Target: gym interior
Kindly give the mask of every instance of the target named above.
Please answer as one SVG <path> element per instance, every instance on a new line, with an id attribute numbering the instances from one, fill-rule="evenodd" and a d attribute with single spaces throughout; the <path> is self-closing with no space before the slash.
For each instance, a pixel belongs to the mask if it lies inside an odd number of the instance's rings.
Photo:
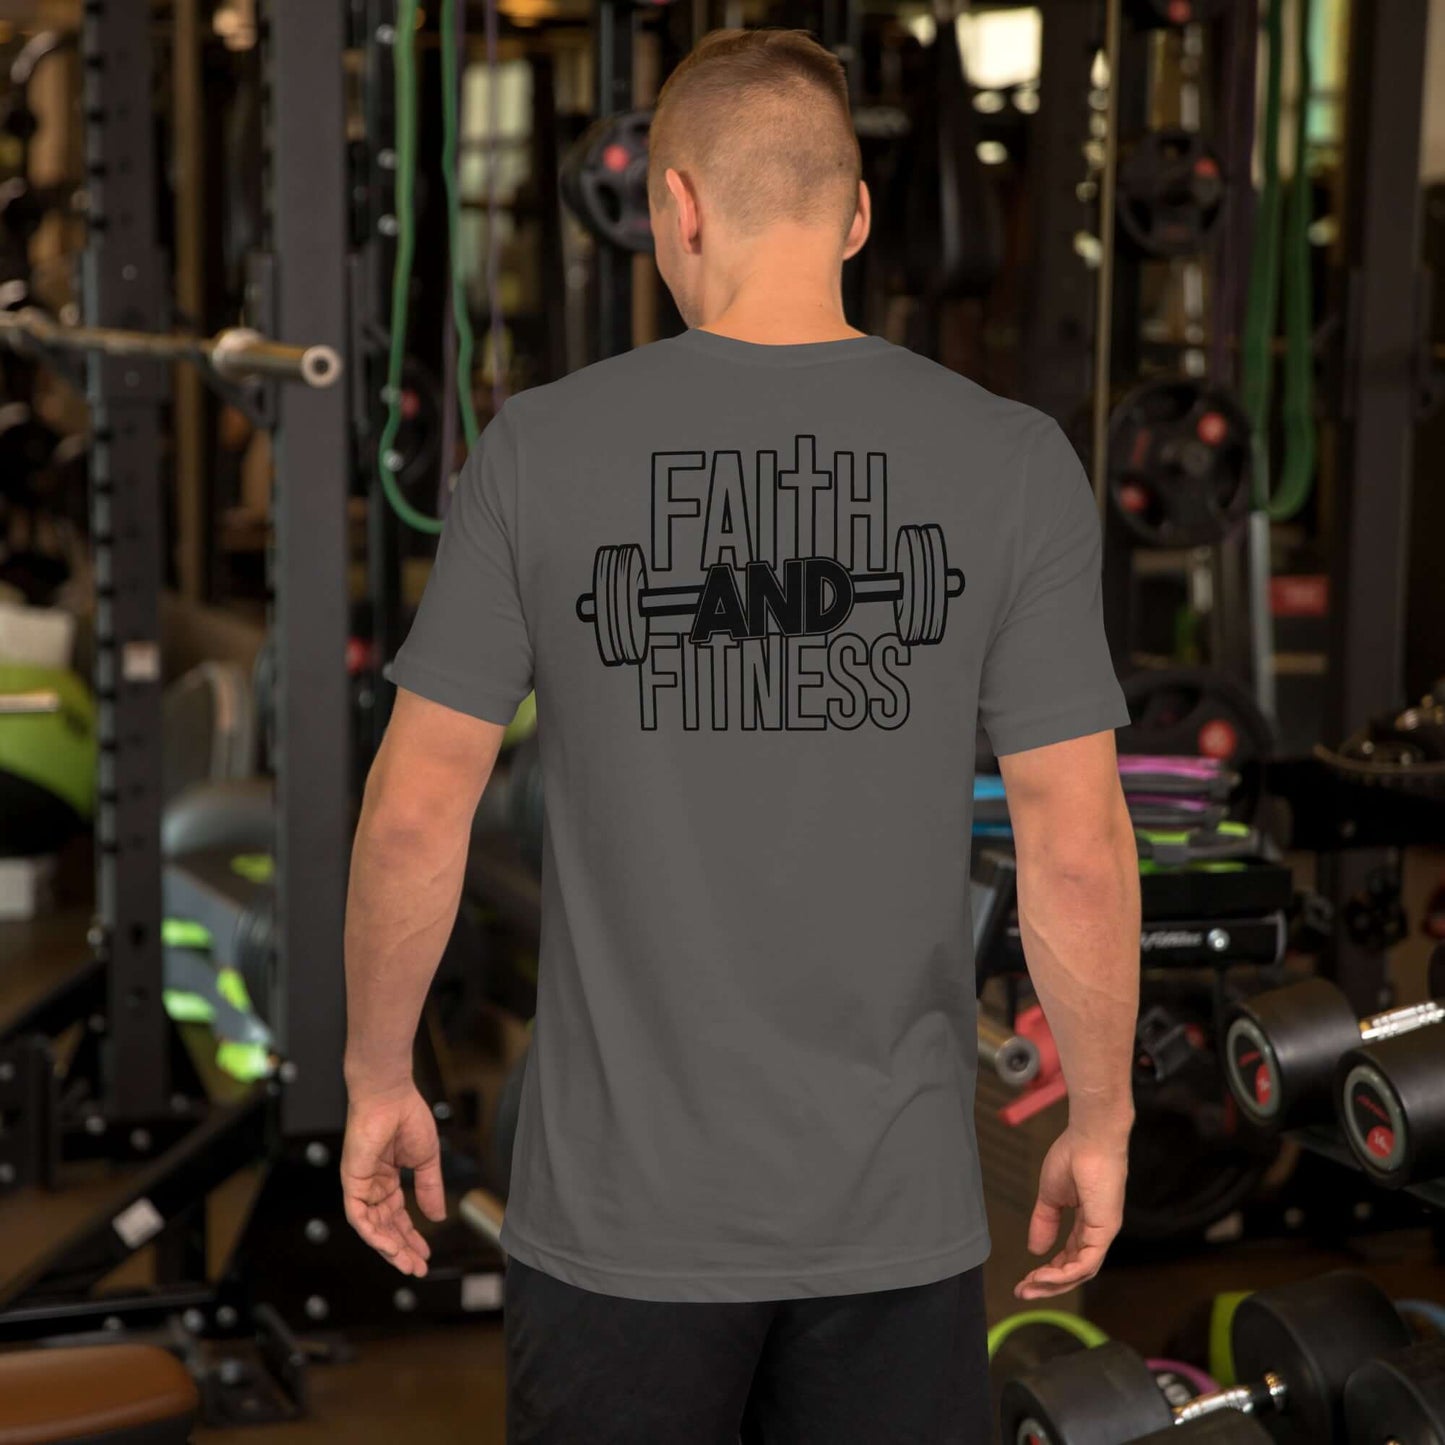
<path id="1" fill-rule="evenodd" d="M 449 1206 L 425 1279 L 400 1277 L 356 1239 L 343 1217 L 335 1162 L 345 1116 L 343 934 L 349 838 L 394 692 L 388 671 L 418 603 L 461 459 L 507 396 L 683 329 L 652 260 L 645 179 L 649 109 L 671 66 L 716 26 L 807 28 L 843 61 L 876 217 L 871 242 L 843 273 L 848 320 L 1055 417 L 1078 448 L 1101 509 L 1108 636 L 1133 722 L 1119 734 L 1120 772 L 1139 844 L 1143 916 L 1133 1144 L 1123 1232 L 1097 1280 L 1044 1311 L 1013 1300 L 1040 1162 L 1068 1107 L 1056 1051 L 1022 965 L 1007 798 L 985 749 L 975 789 L 971 908 L 980 1003 L 977 1128 L 994 1250 L 988 1269 L 992 1387 L 1001 1440 L 1114 1445 L 1146 1437 L 1320 1445 L 1445 1445 L 1445 299 L 1445 4 L 1438 0 L 818 0 L 10 0 L 0 5 L 0 1180 L 0 1441 L 503 1440 L 502 1260 L 497 1241 L 537 983 L 543 809 L 535 706 L 522 706 L 475 821 L 461 908 L 416 1040 L 416 1075 L 441 1129 Z M 628 591 L 595 599 L 599 639 L 627 622 Z"/>

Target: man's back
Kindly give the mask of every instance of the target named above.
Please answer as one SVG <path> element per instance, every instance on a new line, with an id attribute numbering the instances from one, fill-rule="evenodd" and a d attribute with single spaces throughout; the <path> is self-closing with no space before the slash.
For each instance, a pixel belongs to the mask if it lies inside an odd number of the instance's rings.
<path id="1" fill-rule="evenodd" d="M 512 1254 L 571 1283 L 620 1295 L 694 1300 L 835 1294 L 931 1280 L 978 1265 L 988 1249 L 972 1132 L 974 1005 L 967 890 L 975 721 L 981 713 L 996 747 L 1008 753 L 1111 727 L 1121 712 L 1098 632 L 1097 523 L 1081 470 L 1054 423 L 876 338 L 766 347 L 694 330 L 511 400 L 460 481 L 432 589 L 394 671 L 400 686 L 498 722 L 536 681 L 547 808 L 538 1028 L 523 1101 L 504 1243 Z"/>

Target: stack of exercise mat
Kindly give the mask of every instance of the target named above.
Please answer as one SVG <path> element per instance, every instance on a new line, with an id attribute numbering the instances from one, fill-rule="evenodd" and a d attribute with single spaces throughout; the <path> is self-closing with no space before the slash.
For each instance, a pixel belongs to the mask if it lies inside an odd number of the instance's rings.
<path id="1" fill-rule="evenodd" d="M 1012 1316 L 995 1326 L 988 1337 L 993 1404 L 1001 1445 L 1290 1445 L 1445 1445 L 1445 1309 L 1427 1302 L 1394 1302 L 1365 1275 L 1341 1271 L 1245 1295 L 1227 1295 L 1195 1349 L 1184 1330 L 1169 1345 L 1173 1358 L 1147 1358 L 1080 1317 L 1044 1309 Z"/>
<path id="2" fill-rule="evenodd" d="M 1231 804 L 1240 784 L 1239 776 L 1220 761 L 1202 756 L 1128 755 L 1119 757 L 1120 777 L 1144 864 L 1160 866 L 1198 861 L 1222 861 L 1258 855 L 1264 846 L 1257 831 L 1231 816 Z M 982 838 L 1010 838 L 1011 828 L 1002 777 L 983 773 L 974 780 L 974 836 Z"/>
<path id="3" fill-rule="evenodd" d="M 1445 1199 L 1445 1001 L 1430 999 L 1360 1019 L 1338 986 L 1324 978 L 1309 978 L 1247 998 L 1235 1007 L 1225 1035 L 1226 1073 L 1232 1094 L 1246 1117 L 1264 1130 L 1312 1130 L 1327 1144 L 1341 1140 L 1367 1176 L 1388 1188 L 1439 1182 Z M 1432 989 L 1439 990 L 1445 980 L 1445 945 L 1441 945 L 1432 968 Z"/>

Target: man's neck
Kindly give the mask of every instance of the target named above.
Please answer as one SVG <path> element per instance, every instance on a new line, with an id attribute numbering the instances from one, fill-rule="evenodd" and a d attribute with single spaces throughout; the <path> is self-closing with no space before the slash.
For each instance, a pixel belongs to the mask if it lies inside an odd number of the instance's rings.
<path id="1" fill-rule="evenodd" d="M 802 344 L 846 339 L 862 335 L 844 318 L 839 261 L 795 254 L 770 265 L 759 264 L 755 257 L 703 287 L 700 329 L 738 340 L 770 345 Z"/>

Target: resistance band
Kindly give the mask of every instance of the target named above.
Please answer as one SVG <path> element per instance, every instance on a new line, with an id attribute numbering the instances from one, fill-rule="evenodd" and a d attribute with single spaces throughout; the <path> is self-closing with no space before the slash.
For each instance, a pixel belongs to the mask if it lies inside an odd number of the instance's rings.
<path id="1" fill-rule="evenodd" d="M 395 41 L 393 47 L 396 125 L 395 129 L 394 212 L 397 225 L 390 316 L 390 336 L 385 392 L 386 418 L 378 445 L 379 474 L 385 499 L 402 522 L 418 531 L 435 535 L 441 531 L 442 519 L 422 513 L 406 499 L 397 481 L 395 444 L 402 422 L 402 381 L 409 317 L 409 292 L 415 254 L 416 222 L 414 206 L 419 105 L 415 45 L 419 0 L 398 0 Z M 445 78 L 455 76 L 458 53 L 456 0 L 442 0 L 440 20 L 443 85 L 443 168 L 446 187 L 451 302 L 458 341 L 456 380 L 465 438 L 470 448 L 481 434 L 471 393 L 471 370 L 474 342 L 457 256 L 460 207 L 456 170 L 459 122 L 456 86 Z"/>
<path id="2" fill-rule="evenodd" d="M 1286 219 L 1279 160 L 1285 0 L 1270 0 L 1266 30 L 1268 54 L 1264 124 L 1261 129 L 1263 180 L 1257 212 L 1241 362 L 1241 398 L 1251 423 L 1256 506 L 1276 522 L 1293 518 L 1309 499 L 1313 487 L 1316 444 L 1313 419 L 1313 370 L 1309 228 L 1311 199 L 1307 169 L 1307 128 L 1310 81 L 1310 0 L 1298 0 L 1297 21 L 1298 100 L 1293 174 Z M 1274 364 L 1273 344 L 1282 270 L 1285 312 L 1284 392 L 1282 413 L 1286 435 L 1279 490 L 1271 485 L 1270 428 Z"/>

